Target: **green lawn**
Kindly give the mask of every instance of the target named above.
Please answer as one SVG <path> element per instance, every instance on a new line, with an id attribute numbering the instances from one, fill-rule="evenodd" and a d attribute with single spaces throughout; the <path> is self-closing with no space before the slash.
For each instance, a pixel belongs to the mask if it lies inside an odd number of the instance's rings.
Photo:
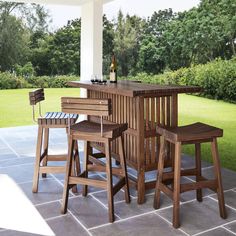
<path id="1" fill-rule="evenodd" d="M 219 149 L 221 158 L 222 166 L 232 169 L 236 171 L 236 105 L 218 101 L 182 94 L 184 95 L 179 95 L 179 124 L 187 124 L 199 121 L 203 122 L 222 128 L 224 131 L 224 137 L 219 139 Z M 0 90 L 0 127 L 9 127 L 33 124 L 31 106 L 29 105 L 28 96 L 29 89 L 22 89 L 20 90 Z M 73 88 L 65 88 L 63 89 L 45 89 L 45 93 L 46 101 L 42 103 L 43 111 L 60 111 L 60 96 L 79 96 L 79 89 Z M 210 150 L 209 145 L 203 145 L 203 158 L 206 160 L 210 160 Z M 193 154 L 193 148 L 190 146 L 184 146 L 184 152 L 191 154 Z"/>
<path id="2" fill-rule="evenodd" d="M 29 97 L 28 93 L 33 89 L 19 89 L 15 90 L 0 90 L 0 127 L 9 127 L 29 125 L 36 124 L 32 120 L 32 108 L 29 104 Z M 59 88 L 57 89 L 45 89 L 45 100 L 42 104 L 42 113 L 48 111 L 60 111 L 60 97 L 65 96 L 79 96 L 79 88 L 65 88 L 61 89 Z"/>

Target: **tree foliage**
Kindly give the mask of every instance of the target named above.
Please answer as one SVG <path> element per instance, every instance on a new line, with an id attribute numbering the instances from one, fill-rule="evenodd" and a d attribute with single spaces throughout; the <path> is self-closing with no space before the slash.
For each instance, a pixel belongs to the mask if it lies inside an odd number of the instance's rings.
<path id="1" fill-rule="evenodd" d="M 147 19 L 136 16 L 126 15 L 119 11 L 116 19 L 110 21 L 104 14 L 103 21 L 103 73 L 108 74 L 112 52 L 116 56 L 119 76 L 135 75 L 144 72 L 150 74 L 158 74 L 170 69 L 174 70 L 184 67 L 211 62 L 217 58 L 229 59 L 236 55 L 236 0 L 201 0 L 199 6 L 183 12 L 175 13 L 170 9 L 162 10 L 155 12 Z M 16 68 L 16 64 L 23 66 L 29 62 L 32 64 L 34 70 L 37 75 L 57 75 L 70 74 L 79 75 L 80 71 L 80 40 L 81 24 L 80 19 L 69 21 L 67 25 L 54 32 L 50 32 L 50 16 L 48 11 L 42 6 L 34 4 L 10 3 L 0 1 L 0 71 L 12 70 Z"/>

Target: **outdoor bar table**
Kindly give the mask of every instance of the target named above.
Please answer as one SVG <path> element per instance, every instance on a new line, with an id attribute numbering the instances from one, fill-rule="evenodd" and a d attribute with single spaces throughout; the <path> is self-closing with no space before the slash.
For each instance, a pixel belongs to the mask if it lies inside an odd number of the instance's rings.
<path id="1" fill-rule="evenodd" d="M 195 86 L 176 86 L 138 83 L 127 81 L 118 81 L 117 83 L 93 84 L 89 81 L 73 81 L 68 83 L 69 86 L 83 88 L 87 89 L 87 98 L 110 98 L 112 101 L 112 115 L 103 119 L 107 122 L 128 123 L 128 129 L 124 135 L 124 143 L 125 155 L 128 166 L 135 170 L 129 177 L 131 184 L 135 186 L 137 190 L 138 203 L 141 204 L 145 201 L 145 191 L 148 189 L 154 188 L 156 180 L 149 181 L 145 179 L 145 173 L 157 169 L 159 144 L 159 138 L 156 133 L 156 126 L 160 124 L 170 126 L 178 126 L 178 93 L 189 93 L 200 92 L 202 88 Z M 118 151 L 118 144 L 114 142 L 112 146 L 112 151 L 113 157 L 117 160 L 119 160 Z M 93 146 L 99 149 L 100 148 L 98 144 L 93 144 Z M 173 152 L 171 145 L 169 153 Z"/>

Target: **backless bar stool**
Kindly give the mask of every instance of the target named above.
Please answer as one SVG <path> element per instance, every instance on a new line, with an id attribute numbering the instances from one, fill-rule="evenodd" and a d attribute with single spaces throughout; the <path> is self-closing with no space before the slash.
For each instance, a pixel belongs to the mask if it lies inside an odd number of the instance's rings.
<path id="1" fill-rule="evenodd" d="M 61 155 L 48 155 L 49 139 L 49 128 L 66 128 L 67 130 L 68 124 L 68 119 L 72 125 L 75 123 L 78 117 L 78 114 L 71 114 L 69 115 L 62 112 L 47 112 L 43 117 L 41 114 L 41 106 L 40 102 L 45 100 L 44 93 L 44 89 L 40 88 L 28 93 L 29 95 L 30 105 L 32 105 L 33 117 L 34 121 L 38 123 L 38 134 L 36 152 L 36 157 L 34 171 L 32 192 L 36 193 L 38 191 L 39 173 L 41 173 L 43 178 L 45 178 L 47 173 L 65 173 L 65 166 L 48 166 L 48 161 L 67 161 L 67 154 Z M 79 160 L 78 145 L 76 141 L 75 145 L 73 155 L 74 153 L 74 159 L 73 157 L 74 163 L 73 174 L 75 175 L 76 172 L 77 176 L 80 172 L 80 162 Z M 35 106 L 38 102 L 39 114 L 40 117 L 36 121 L 35 114 Z M 76 186 L 72 191 L 76 192 Z"/>
<path id="2" fill-rule="evenodd" d="M 102 188 L 107 190 L 108 204 L 109 221 L 114 222 L 114 202 L 113 197 L 120 189 L 124 187 L 126 204 L 130 202 L 130 199 L 126 163 L 124 154 L 122 133 L 128 128 L 128 124 L 105 124 L 105 120 L 103 123 L 103 116 L 109 116 L 111 113 L 111 99 L 96 99 L 78 98 L 62 97 L 62 112 L 68 113 L 85 114 L 91 116 L 100 116 L 100 123 L 96 123 L 88 120 L 83 121 L 70 126 L 68 130 L 69 134 L 69 148 L 64 187 L 62 203 L 62 214 L 65 214 L 67 210 L 68 196 L 69 189 L 76 184 L 80 184 L 84 185 L 83 190 L 83 195 L 87 196 L 87 186 L 89 185 Z M 85 140 L 84 161 L 84 171 L 77 177 L 71 176 L 72 156 L 73 148 L 76 140 Z M 93 160 L 93 164 L 89 161 L 89 157 L 92 153 L 91 150 L 90 142 L 96 142 L 103 143 L 106 157 L 106 164 L 101 165 L 100 160 Z M 113 140 L 118 139 L 119 142 L 120 168 L 116 168 L 112 167 L 111 156 L 111 144 Z M 106 174 L 106 180 L 99 180 L 88 177 L 88 171 L 105 172 Z M 113 186 L 112 176 L 114 175 L 119 178 L 118 182 Z"/>
<path id="3" fill-rule="evenodd" d="M 161 137 L 161 143 L 159 155 L 158 172 L 154 200 L 154 208 L 157 209 L 160 207 L 160 192 L 163 192 L 173 199 L 173 227 L 178 228 L 180 225 L 179 215 L 180 201 L 180 193 L 196 189 L 196 198 L 200 203 L 202 200 L 202 188 L 209 188 L 217 193 L 220 213 L 220 215 L 224 220 L 227 216 L 226 213 L 223 190 L 222 185 L 220 165 L 217 143 L 217 137 L 223 137 L 223 130 L 203 123 L 195 123 L 190 125 L 179 127 L 157 127 L 157 132 Z M 201 169 L 201 144 L 206 142 L 210 142 L 213 160 L 214 172 L 214 179 L 209 180 L 202 176 Z M 181 144 L 195 144 L 195 158 L 196 168 L 181 170 Z M 167 141 L 175 145 L 174 166 L 174 170 L 169 172 L 164 172 L 165 148 Z M 192 176 L 190 175 L 196 176 L 196 183 L 189 183 L 181 184 L 180 181 L 181 176 Z M 164 181 L 173 180 L 173 188 L 169 187 Z"/>

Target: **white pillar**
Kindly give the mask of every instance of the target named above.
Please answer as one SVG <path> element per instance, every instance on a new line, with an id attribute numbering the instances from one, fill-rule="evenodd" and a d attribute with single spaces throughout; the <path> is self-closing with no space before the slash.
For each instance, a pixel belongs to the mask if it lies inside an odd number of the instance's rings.
<path id="1" fill-rule="evenodd" d="M 96 74 L 100 77 L 102 74 L 102 53 L 103 31 L 103 0 L 92 0 L 85 3 L 81 6 L 81 46 L 80 69 L 80 76 L 81 81 L 86 80 L 90 80 L 92 74 Z M 86 96 L 86 92 L 81 90 L 81 96 Z"/>

